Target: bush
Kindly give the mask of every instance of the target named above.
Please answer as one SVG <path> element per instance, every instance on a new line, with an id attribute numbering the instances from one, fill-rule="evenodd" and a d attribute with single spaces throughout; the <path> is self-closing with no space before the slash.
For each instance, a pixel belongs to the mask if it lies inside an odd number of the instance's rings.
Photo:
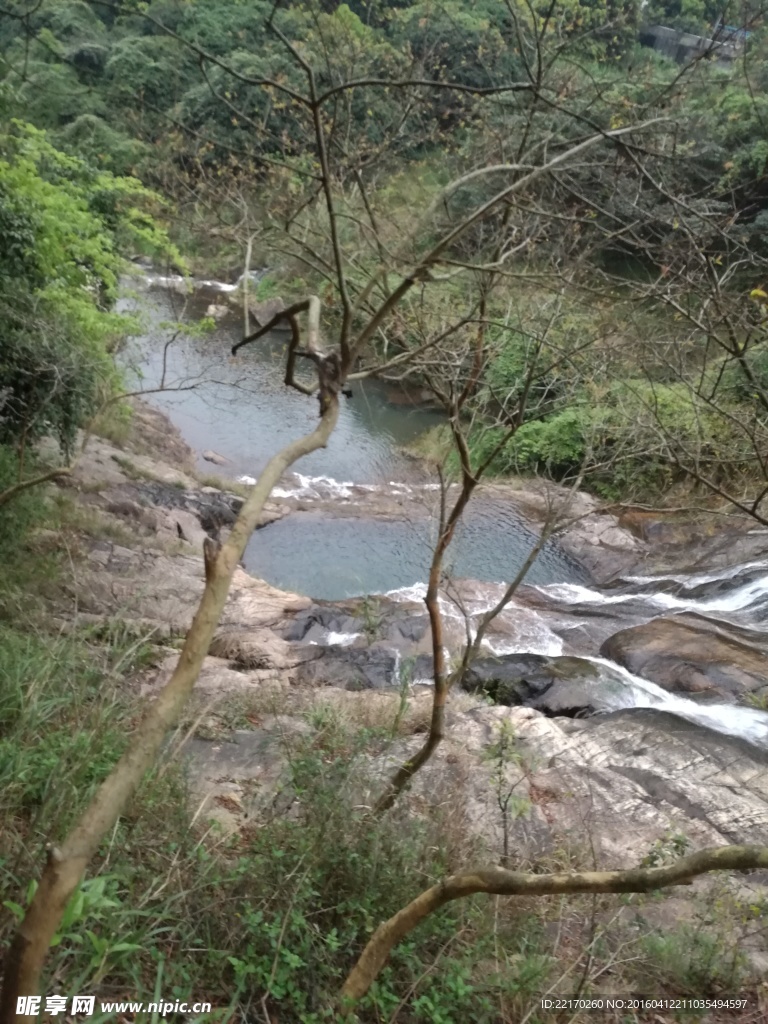
<path id="1" fill-rule="evenodd" d="M 544 475 L 558 481 L 573 479 L 584 468 L 584 482 L 594 490 L 608 498 L 626 497 L 633 494 L 646 496 L 661 494 L 674 480 L 684 475 L 677 465 L 678 452 L 682 462 L 694 452 L 702 466 L 719 467 L 734 459 L 741 443 L 727 415 L 719 415 L 683 384 L 651 384 L 643 380 L 626 380 L 602 389 L 595 386 L 577 396 L 573 403 L 551 415 L 524 423 L 495 459 L 492 467 L 494 472 Z M 501 429 L 478 431 L 471 442 L 474 456 L 486 457 L 503 436 Z"/>
<path id="2" fill-rule="evenodd" d="M 8 503 L 0 506 L 0 558 L 6 581 L 10 575 L 12 569 L 24 559 L 23 545 L 25 538 L 31 529 L 43 520 L 46 513 L 45 501 L 41 501 L 39 492 L 29 491 L 22 491 Z M 18 480 L 19 461 L 16 452 L 0 443 L 0 494 L 16 484 Z"/>
<path id="3" fill-rule="evenodd" d="M 190 826 L 182 768 L 166 764 L 157 769 L 102 851 L 109 862 L 81 887 L 82 901 L 71 906 L 47 967 L 60 992 L 76 984 L 113 998 L 152 999 L 157 986 L 172 998 L 197 997 L 246 1016 L 248 1007 L 261 1006 L 286 1024 L 318 1024 L 335 1019 L 338 990 L 374 928 L 442 874 L 456 867 L 439 820 L 419 820 L 397 811 L 378 823 L 363 815 L 359 806 L 367 755 L 383 750 L 384 732 L 350 732 L 330 713 L 313 716 L 311 732 L 286 748 L 287 777 L 273 810 L 230 840 Z M 12 917 L 20 915 L 28 895 L 19 885 L 28 877 L 35 851 L 26 834 L 31 823 L 40 835 L 53 839 L 123 748 L 127 707 L 108 695 L 103 671 L 118 660 L 67 641 L 46 647 L 35 639 L 7 632 L 0 637 L 0 763 L 0 886 L 8 895 Z M 545 985 L 552 964 L 541 948 L 546 939 L 539 920 L 522 909 L 511 919 L 496 918 L 487 899 L 456 902 L 428 919 L 397 949 L 357 1013 L 358 1021 L 406 1020 L 414 1024 L 496 1024 L 501 1001 L 532 1001 Z M 514 972 L 500 969 L 514 960 Z"/>
<path id="4" fill-rule="evenodd" d="M 57 438 L 63 450 L 70 450 L 77 430 L 97 409 L 101 401 L 110 391 L 116 379 L 113 363 L 105 347 L 96 341 L 76 334 L 76 325 L 67 323 L 65 317 L 58 318 L 46 303 L 35 303 L 31 296 L 17 295 L 15 302 L 0 295 L 0 320 L 3 344 L 0 359 L 0 388 L 7 396 L 0 414 L 0 444 L 12 444 L 21 440 L 25 445 L 49 434 Z"/>
<path id="5" fill-rule="evenodd" d="M 9 132 L 0 135 L 0 227 L 10 241 L 0 258 L 0 394 L 4 399 L 0 417 L 0 443 L 26 445 L 45 434 L 54 433 L 66 450 L 71 444 L 77 429 L 93 414 L 103 395 L 113 389 L 117 378 L 109 352 L 113 338 L 131 327 L 134 321 L 110 312 L 116 296 L 122 250 L 175 253 L 162 231 L 155 227 L 146 207 L 156 200 L 136 179 L 116 177 L 56 150 L 41 131 L 16 121 Z"/>

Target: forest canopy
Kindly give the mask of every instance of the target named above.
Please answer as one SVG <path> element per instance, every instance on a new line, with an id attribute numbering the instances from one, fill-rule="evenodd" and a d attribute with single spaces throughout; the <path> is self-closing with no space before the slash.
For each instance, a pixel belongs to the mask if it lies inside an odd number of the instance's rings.
<path id="1" fill-rule="evenodd" d="M 473 180 L 453 194 L 429 231 L 491 196 L 497 180 L 476 168 L 528 162 L 579 144 L 586 134 L 650 124 L 634 146 L 618 147 L 611 161 L 585 160 L 544 178 L 504 213 L 512 236 L 528 239 L 521 249 L 524 273 L 536 277 L 528 296 L 496 286 L 488 308 L 507 325 L 494 338 L 489 387 L 479 390 L 474 404 L 489 424 L 519 391 L 519 338 L 543 330 L 540 311 L 568 280 L 558 343 L 573 337 L 572 323 L 593 336 L 609 331 L 600 303 L 607 300 L 628 339 L 640 321 L 664 339 L 653 352 L 635 347 L 576 361 L 533 410 L 522 436 L 493 461 L 496 471 L 537 471 L 563 478 L 596 445 L 607 468 L 591 478 L 591 486 L 620 496 L 634 480 L 657 492 L 690 471 L 669 447 L 669 415 L 688 425 L 699 476 L 730 460 L 744 477 L 753 472 L 755 438 L 736 438 L 728 422 L 759 419 L 763 403 L 761 306 L 745 296 L 763 285 L 768 221 L 768 37 L 758 3 L 726 9 L 709 3 L 570 2 L 538 6 L 497 0 L 288 4 L 169 0 L 141 3 L 100 0 L 10 1 L 0 13 L 1 103 L 6 119 L 0 187 L 10 247 L 3 265 L 23 299 L 3 309 L 12 360 L 5 362 L 5 440 L 54 430 L 66 444 L 93 409 L 109 372 L 108 341 L 120 327 L 110 310 L 122 256 L 159 249 L 152 217 L 166 218 L 150 188 L 176 205 L 172 236 L 193 259 L 216 261 L 233 275 L 242 270 L 246 234 L 257 237 L 264 260 L 274 251 L 291 251 L 272 288 L 319 288 L 326 254 L 321 221 L 313 221 L 321 168 L 304 64 L 310 68 L 335 184 L 352 217 L 373 215 L 388 246 L 403 227 L 398 204 L 429 204 L 450 179 L 469 172 Z M 640 43 L 641 29 L 651 23 L 702 34 L 714 47 L 682 65 Z M 630 453 L 622 424 L 649 403 L 661 410 L 663 441 Z M 492 217 L 477 224 L 449 253 L 455 261 L 489 259 L 500 221 Z M 730 343 L 709 314 L 713 266 L 728 271 Z M 360 289 L 377 256 L 366 238 L 349 279 Z M 741 33 L 737 59 L 716 48 L 717 32 L 725 24 Z M 384 348 L 426 327 L 394 320 Z M 66 369 L 54 403 L 45 402 L 52 362 Z M 314 254 L 296 254 L 295 231 L 316 233 Z M 707 352 L 706 395 L 688 376 Z M 686 365 L 671 367 L 671 350 L 687 346 Z M 456 286 L 465 299 L 478 286 L 467 274 Z M 40 346 L 28 341 L 39 323 L 46 325 Z M 36 127 L 21 128 L 10 119 L 22 116 Z M 621 473 L 613 464 L 616 451 L 624 452 Z"/>

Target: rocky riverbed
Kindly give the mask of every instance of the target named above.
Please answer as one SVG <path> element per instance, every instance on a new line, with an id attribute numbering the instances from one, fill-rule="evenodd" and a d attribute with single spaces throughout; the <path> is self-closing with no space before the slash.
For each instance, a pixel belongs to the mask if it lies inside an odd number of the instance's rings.
<path id="1" fill-rule="evenodd" d="M 768 599 L 768 537 L 737 525 L 724 534 L 658 538 L 599 509 L 588 497 L 579 497 L 579 516 L 560 540 L 594 577 L 595 583 L 522 587 L 489 632 L 483 655 L 449 705 L 448 737 L 407 796 L 418 813 L 449 800 L 467 830 L 484 841 L 495 859 L 505 842 L 522 864 L 568 840 L 576 860 L 614 866 L 634 864 L 662 837 L 682 833 L 693 846 L 722 843 L 768 843 L 768 715 L 761 709 L 766 695 L 766 647 L 761 624 Z M 195 800 L 229 829 L 258 819 L 259 809 L 280 796 L 291 803 L 285 776 L 284 746 L 309 729 L 307 711 L 332 706 L 352 724 L 392 726 L 394 739 L 369 767 L 376 779 L 419 746 L 428 721 L 432 646 L 419 589 L 338 602 L 321 602 L 279 590 L 239 569 L 197 689 L 184 750 Z M 138 406 L 133 443 L 127 449 L 93 438 L 65 487 L 102 525 L 87 541 L 60 612 L 62 623 L 93 622 L 117 619 L 157 642 L 157 664 L 137 682 L 149 700 L 175 664 L 174 644 L 188 627 L 203 588 L 202 539 L 227 531 L 243 498 L 225 487 L 202 486 L 192 473 L 192 456 L 159 414 Z M 456 652 L 477 616 L 499 597 L 499 585 L 459 580 L 443 595 L 448 649 Z M 265 512 L 264 523 L 292 514 L 310 498 L 290 494 L 290 481 Z M 503 783 L 488 758 L 503 729 L 514 738 L 514 755 L 503 766 Z M 545 499 L 534 489 L 507 495 L 534 524 Z M 509 820 L 498 809 L 500 784 L 522 797 L 526 811 Z M 369 490 L 355 496 L 357 514 L 386 514 L 387 500 Z"/>

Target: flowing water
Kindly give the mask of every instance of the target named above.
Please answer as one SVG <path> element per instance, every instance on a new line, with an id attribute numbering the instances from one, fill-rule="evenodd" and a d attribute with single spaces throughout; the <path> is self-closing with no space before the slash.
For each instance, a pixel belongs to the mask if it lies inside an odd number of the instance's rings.
<path id="1" fill-rule="evenodd" d="M 378 592 L 406 602 L 421 599 L 434 536 L 434 514 L 381 519 L 344 515 L 344 502 L 362 491 L 381 489 L 391 497 L 436 502 L 435 484 L 423 479 L 423 469 L 400 448 L 440 420 L 435 412 L 393 404 L 385 387 L 373 381 L 355 385 L 353 398 L 343 403 L 339 424 L 327 448 L 306 457 L 274 493 L 306 501 L 310 511 L 297 512 L 255 533 L 246 555 L 246 568 L 274 584 L 318 598 L 335 599 Z M 180 279 L 146 277 L 134 283 L 135 293 L 122 301 L 122 308 L 140 313 L 145 328 L 124 352 L 124 362 L 147 389 L 162 388 L 147 398 L 166 412 L 198 454 L 212 448 L 231 461 L 216 474 L 251 479 L 279 447 L 315 427 L 317 403 L 282 385 L 282 367 L 285 339 L 276 335 L 248 347 L 236 361 L 230 358 L 230 346 L 242 336 L 242 325 L 234 312 L 219 323 L 213 335 L 197 337 L 168 324 L 199 317 L 233 285 L 200 281 L 192 295 L 180 294 Z M 605 659 L 589 650 L 589 622 L 607 615 L 630 615 L 627 625 L 682 611 L 720 619 L 762 636 L 768 607 L 768 561 L 737 565 L 719 571 L 628 577 L 606 592 L 589 586 L 586 574 L 552 542 L 542 552 L 526 578 L 541 605 L 516 597 L 484 642 L 492 653 L 578 654 L 589 659 L 599 671 L 600 696 L 606 710 L 636 707 L 661 708 L 688 720 L 763 746 L 768 745 L 768 713 L 732 704 L 704 704 L 673 694 Z M 449 565 L 455 576 L 476 581 L 474 599 L 464 604 L 475 617 L 492 606 L 523 563 L 536 536 L 511 507 L 496 499 L 474 502 L 452 547 Z M 338 502 L 333 517 L 310 510 L 315 501 Z M 444 601 L 444 612 L 463 629 L 463 618 L 451 602 Z M 344 645 L 354 641 L 352 634 L 329 634 L 326 643 Z M 199 468 L 210 471 L 211 466 L 200 458 Z"/>

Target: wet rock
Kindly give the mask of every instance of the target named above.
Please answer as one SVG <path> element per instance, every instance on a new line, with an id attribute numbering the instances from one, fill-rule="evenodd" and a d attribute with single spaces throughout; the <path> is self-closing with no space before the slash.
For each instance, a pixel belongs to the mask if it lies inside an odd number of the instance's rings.
<path id="1" fill-rule="evenodd" d="M 224 466 L 229 464 L 231 460 L 220 454 L 212 450 L 206 450 L 201 453 L 203 459 L 218 466 Z"/>
<path id="2" fill-rule="evenodd" d="M 222 528 L 232 526 L 244 501 L 240 496 L 209 488 L 204 491 L 196 489 L 182 489 L 154 482 L 148 482 L 138 488 L 140 496 L 144 502 L 156 506 L 189 512 L 197 518 L 204 532 L 214 539 L 218 539 Z"/>
<path id="3" fill-rule="evenodd" d="M 605 641 L 601 648 L 601 654 L 666 689 L 692 692 L 713 691 L 732 696 L 766 689 L 768 685 L 768 659 L 764 648 L 745 640 L 746 633 L 721 622 L 716 623 L 701 616 L 678 616 L 658 619 L 622 630 Z"/>
<path id="4" fill-rule="evenodd" d="M 297 679 L 299 683 L 313 686 L 333 686 L 349 690 L 380 689 L 390 688 L 399 686 L 398 669 L 398 659 L 393 651 L 380 647 L 358 648 L 336 648 L 320 659 L 301 665 L 297 670 Z"/>
<path id="5" fill-rule="evenodd" d="M 578 657 L 551 657 L 525 654 L 478 659 L 470 666 L 463 687 L 470 692 L 483 692 L 496 703 L 511 706 L 521 705 L 534 708 L 552 716 L 582 717 L 603 709 L 605 705 L 600 699 L 601 682 L 599 672 L 593 663 Z"/>
<path id="6" fill-rule="evenodd" d="M 314 606 L 296 617 L 286 630 L 284 637 L 288 641 L 321 644 L 327 644 L 329 636 L 334 634 L 338 637 L 348 637 L 360 633 L 364 626 L 360 620 L 333 607 Z"/>
<path id="7" fill-rule="evenodd" d="M 389 641 L 401 645 L 403 641 L 417 643 L 425 639 L 429 629 L 429 620 L 426 614 L 417 615 L 407 614 L 397 618 L 387 625 L 386 636 Z"/>
<path id="8" fill-rule="evenodd" d="M 434 664 L 432 655 L 427 654 L 423 654 L 406 660 L 403 666 L 404 677 L 409 683 L 433 685 L 434 679 Z"/>

